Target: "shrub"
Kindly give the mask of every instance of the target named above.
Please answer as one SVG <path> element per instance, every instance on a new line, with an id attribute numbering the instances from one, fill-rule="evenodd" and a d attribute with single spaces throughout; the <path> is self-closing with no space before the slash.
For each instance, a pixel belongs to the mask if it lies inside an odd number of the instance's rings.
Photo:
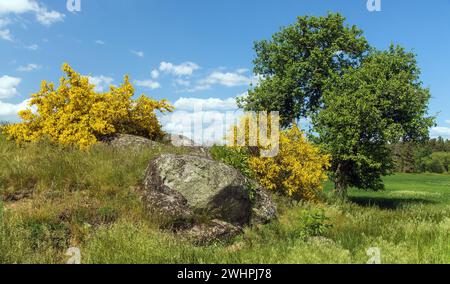
<path id="1" fill-rule="evenodd" d="M 302 214 L 300 218 L 300 226 L 293 230 L 291 233 L 302 239 L 307 239 L 310 237 L 315 237 L 324 236 L 332 226 L 329 223 L 329 218 L 326 217 L 324 210 L 313 209 L 311 210 L 303 210 Z"/>
<path id="2" fill-rule="evenodd" d="M 253 178 L 253 173 L 252 169 L 250 169 L 249 165 L 249 161 L 251 157 L 249 150 L 246 148 L 238 147 L 216 146 L 211 147 L 210 152 L 214 160 L 220 161 L 238 170 L 245 176 L 248 178 Z"/>
<path id="3" fill-rule="evenodd" d="M 449 172 L 450 160 L 450 153 L 442 152 L 435 152 L 420 161 L 419 168 L 422 172 L 428 172 L 441 174 L 447 172 Z"/>
<path id="4" fill-rule="evenodd" d="M 435 158 L 432 157 L 431 159 L 426 162 L 427 171 L 431 172 L 432 173 L 436 173 L 441 174 L 445 172 L 445 169 L 443 163 L 439 159 Z"/>
<path id="5" fill-rule="evenodd" d="M 117 88 L 111 86 L 109 92 L 101 93 L 94 92 L 94 85 L 90 84 L 88 79 L 75 72 L 68 64 L 64 64 L 62 68 L 66 75 L 60 79 L 60 84 L 57 89 L 53 83 L 42 82 L 40 91 L 32 96 L 28 106 L 36 109 L 36 113 L 29 109 L 20 112 L 19 116 L 23 119 L 22 123 L 5 126 L 6 134 L 17 142 L 27 142 L 40 140 L 45 137 L 49 138 L 52 142 L 68 146 L 77 146 L 83 149 L 90 147 L 103 137 L 119 133 L 138 135 L 153 139 L 159 139 L 162 135 L 161 127 L 154 111 L 172 111 L 173 107 L 164 100 L 158 101 L 142 96 L 136 100 L 132 99 L 134 95 L 134 89 L 129 80 L 128 76 L 125 76 L 123 84 Z"/>
<path id="6" fill-rule="evenodd" d="M 321 154 L 319 148 L 310 143 L 296 125 L 274 136 L 273 127 L 278 127 L 272 116 L 260 116 L 244 115 L 239 124 L 231 127 L 231 135 L 226 138 L 232 146 L 225 150 L 221 150 L 222 159 L 232 165 L 256 179 L 261 185 L 270 190 L 276 191 L 298 200 L 317 200 L 319 193 L 322 189 L 322 183 L 327 177 L 324 171 L 330 166 L 330 156 Z M 280 148 L 276 157 L 260 157 L 260 152 L 275 148 Z M 275 143 L 279 143 L 279 147 L 276 147 Z"/>
<path id="7" fill-rule="evenodd" d="M 439 160 L 443 167 L 445 172 L 450 172 L 450 167 L 449 169 L 450 163 L 450 153 L 446 152 L 436 152 L 432 154 L 431 157 L 434 160 Z"/>
<path id="8" fill-rule="evenodd" d="M 280 136 L 280 147 L 278 155 L 274 157 L 252 157 L 249 162 L 251 168 L 260 184 L 270 190 L 278 191 L 291 197 L 297 200 L 309 200 L 313 201 L 318 199 L 318 193 L 323 189 L 322 184 L 327 177 L 324 170 L 330 166 L 329 156 L 321 154 L 319 148 L 308 142 L 297 126 L 291 128 L 282 132 Z"/>

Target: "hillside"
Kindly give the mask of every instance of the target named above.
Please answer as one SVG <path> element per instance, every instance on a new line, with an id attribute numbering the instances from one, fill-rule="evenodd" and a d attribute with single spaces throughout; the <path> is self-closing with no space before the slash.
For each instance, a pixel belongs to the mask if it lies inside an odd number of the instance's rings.
<path id="1" fill-rule="evenodd" d="M 366 251 L 373 246 L 381 249 L 382 263 L 450 263 L 450 234 L 450 175 L 395 175 L 385 179 L 387 191 L 375 193 L 351 190 L 349 201 L 340 203 L 328 201 L 326 194 L 323 201 L 318 203 L 297 203 L 280 196 L 273 196 L 278 205 L 278 220 L 265 225 L 245 229 L 244 234 L 232 239 L 203 246 L 197 246 L 168 231 L 161 230 L 159 220 L 145 213 L 138 192 L 144 171 L 150 161 L 162 153 L 182 154 L 190 151 L 172 146 L 163 146 L 159 148 L 119 149 L 104 145 L 98 145 L 86 152 L 75 149 L 59 148 L 44 142 L 19 146 L 0 135 L 0 189 L 2 196 L 0 234 L 0 263 L 66 263 L 69 258 L 65 252 L 72 246 L 80 249 L 82 263 L 366 263 L 369 258 Z"/>

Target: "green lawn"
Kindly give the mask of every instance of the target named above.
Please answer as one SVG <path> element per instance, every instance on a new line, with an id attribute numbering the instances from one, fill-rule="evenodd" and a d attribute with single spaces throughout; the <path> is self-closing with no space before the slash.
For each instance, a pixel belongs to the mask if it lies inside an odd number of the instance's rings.
<path id="1" fill-rule="evenodd" d="M 444 205 L 442 206 L 450 205 L 450 175 L 430 174 L 396 174 L 384 178 L 386 190 L 378 192 L 368 191 L 363 191 L 355 189 L 349 190 L 350 200 L 361 205 L 371 205 L 386 209 L 397 209 L 403 206 L 417 204 Z M 330 192 L 333 187 L 333 183 L 327 182 L 325 186 L 325 191 Z"/>

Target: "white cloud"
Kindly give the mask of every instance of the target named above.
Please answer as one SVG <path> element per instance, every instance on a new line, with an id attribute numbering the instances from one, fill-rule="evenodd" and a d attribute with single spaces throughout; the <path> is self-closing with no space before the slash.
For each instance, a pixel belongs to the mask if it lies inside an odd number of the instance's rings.
<path id="1" fill-rule="evenodd" d="M 229 72 L 215 71 L 208 75 L 207 77 L 197 81 L 195 86 L 177 92 L 186 92 L 190 93 L 207 90 L 211 89 L 214 85 L 218 85 L 228 87 L 248 86 L 253 85 L 257 85 L 261 79 L 259 77 L 250 75 L 249 77 L 244 74 L 250 71 L 247 69 L 239 69 L 234 72 Z"/>
<path id="2" fill-rule="evenodd" d="M 8 0 L 0 0 L 0 15 L 12 13 L 19 14 L 29 12 L 36 8 L 35 7 L 36 3 L 34 1 L 26 0 L 12 0 L 14 1 Z"/>
<path id="3" fill-rule="evenodd" d="M 130 50 L 131 53 L 137 56 L 142 58 L 143 57 L 145 56 L 144 52 L 140 51 Z"/>
<path id="4" fill-rule="evenodd" d="M 44 25 L 50 25 L 56 22 L 63 21 L 65 15 L 56 11 L 50 11 L 43 5 L 34 0 L 0 0 L 0 16 L 5 16 L 11 14 L 15 14 L 34 13 L 36 17 L 37 21 Z"/>
<path id="5" fill-rule="evenodd" d="M 177 93 L 184 93 L 184 92 L 188 93 L 192 93 L 196 92 L 203 91 L 211 89 L 211 85 L 205 84 L 198 84 L 190 88 L 189 88 L 177 91 Z"/>
<path id="6" fill-rule="evenodd" d="M 38 49 L 40 47 L 36 44 L 33 44 L 29 46 L 26 46 L 27 49 L 32 50 L 34 51 Z"/>
<path id="7" fill-rule="evenodd" d="M 175 112 L 161 116 L 160 119 L 165 131 L 172 134 L 177 134 L 185 136 L 193 140 L 198 144 L 207 146 L 214 144 L 220 144 L 224 143 L 224 138 L 228 132 L 232 125 L 236 124 L 238 118 L 242 115 L 241 111 L 237 109 L 235 98 L 228 98 L 224 99 L 218 98 L 201 99 L 197 98 L 180 98 L 173 104 L 175 107 Z"/>
<path id="8" fill-rule="evenodd" d="M 151 75 L 152 78 L 154 79 L 158 79 L 160 74 L 158 70 L 157 69 L 153 69 L 155 70 L 152 70 Z"/>
<path id="9" fill-rule="evenodd" d="M 11 77 L 7 75 L 0 77 L 0 99 L 4 99 L 9 98 L 15 96 L 19 94 L 17 87 L 20 84 L 21 80 L 20 78 Z M 28 102 L 28 100 L 18 104 L 5 103 L 0 100 L 0 121 L 6 121 L 17 120 L 17 113 L 22 110 L 26 109 Z"/>
<path id="10" fill-rule="evenodd" d="M 0 18 L 0 28 L 4 27 L 10 24 L 11 23 L 9 19 L 7 18 Z"/>
<path id="11" fill-rule="evenodd" d="M 12 77 L 6 75 L 1 77 L 0 78 L 0 99 L 9 98 L 18 95 L 17 86 L 20 84 L 21 80 L 20 78 Z"/>
<path id="12" fill-rule="evenodd" d="M 248 77 L 239 73 L 233 73 L 229 72 L 225 73 L 216 71 L 212 73 L 206 78 L 204 79 L 199 83 L 206 85 L 213 85 L 217 84 L 222 85 L 228 87 L 242 86 L 249 85 L 254 82 L 254 78 L 250 77 Z"/>
<path id="13" fill-rule="evenodd" d="M 185 87 L 189 87 L 191 84 L 191 82 L 187 80 L 181 79 L 176 79 L 174 82 L 176 83 L 174 84 Z"/>
<path id="14" fill-rule="evenodd" d="M 160 65 L 159 69 L 160 71 L 165 73 L 170 74 L 177 76 L 188 76 L 192 75 L 194 71 L 199 70 L 200 66 L 192 62 L 185 62 L 179 65 L 174 65 L 173 63 L 167 62 L 161 62 Z"/>
<path id="15" fill-rule="evenodd" d="M 18 120 L 18 112 L 29 108 L 29 99 L 17 104 L 5 103 L 1 101 L 0 102 L 0 121 L 4 121 L 13 122 Z"/>
<path id="16" fill-rule="evenodd" d="M 56 11 L 49 11 L 45 8 L 44 7 L 40 7 L 37 11 L 36 13 L 36 17 L 39 22 L 44 25 L 49 26 L 53 24 L 54 23 L 63 21 L 65 15 L 60 13 Z"/>
<path id="17" fill-rule="evenodd" d="M 442 137 L 445 139 L 450 139 L 450 127 L 435 127 L 431 129 L 430 134 L 432 138 Z M 448 121 L 447 122 L 448 124 Z"/>
<path id="18" fill-rule="evenodd" d="M 2 38 L 4 40 L 9 41 L 13 41 L 13 38 L 11 33 L 9 29 L 3 29 L 5 30 L 0 30 L 0 38 Z"/>
<path id="19" fill-rule="evenodd" d="M 99 76 L 92 76 L 94 77 L 88 76 L 88 77 L 90 84 L 95 85 L 95 89 L 93 89 L 97 92 L 103 92 L 109 89 L 110 86 L 114 80 L 113 78 L 101 75 Z"/>
<path id="20" fill-rule="evenodd" d="M 12 35 L 10 30 L 5 28 L 12 23 L 9 18 L 10 15 L 19 15 L 27 13 L 31 13 L 35 15 L 37 21 L 43 25 L 49 26 L 54 23 L 59 22 L 64 20 L 65 15 L 56 11 L 49 10 L 42 4 L 35 0 L 0 0 L 0 38 L 4 40 L 10 41 L 14 41 L 13 35 Z"/>
<path id="21" fill-rule="evenodd" d="M 235 98 L 229 98 L 225 99 L 215 98 L 204 99 L 194 98 L 179 98 L 174 104 L 176 110 L 191 111 L 201 108 L 201 110 L 206 111 L 216 110 L 217 111 L 234 111 L 238 109 Z"/>
<path id="22" fill-rule="evenodd" d="M 18 67 L 17 70 L 17 71 L 22 72 L 30 72 L 36 70 L 41 69 L 41 66 L 36 64 L 29 64 L 27 65 Z"/>
<path id="23" fill-rule="evenodd" d="M 242 68 L 235 71 L 237 72 L 235 73 L 242 74 L 249 72 L 249 69 L 245 68 Z"/>
<path id="24" fill-rule="evenodd" d="M 146 88 L 154 90 L 155 89 L 161 88 L 161 87 L 160 83 L 152 80 L 135 80 L 134 82 L 137 86 Z"/>
<path id="25" fill-rule="evenodd" d="M 212 111 L 194 112 L 176 111 L 174 112 L 159 118 L 163 126 L 163 129 L 169 133 L 174 134 L 182 135 L 194 141 L 197 145 L 210 146 L 214 144 L 223 144 L 225 141 L 225 137 L 233 124 L 234 126 L 242 114 L 241 112 L 228 112 Z"/>
<path id="26" fill-rule="evenodd" d="M 101 40 L 96 40 L 95 43 L 99 45 L 105 45 L 105 42 Z"/>

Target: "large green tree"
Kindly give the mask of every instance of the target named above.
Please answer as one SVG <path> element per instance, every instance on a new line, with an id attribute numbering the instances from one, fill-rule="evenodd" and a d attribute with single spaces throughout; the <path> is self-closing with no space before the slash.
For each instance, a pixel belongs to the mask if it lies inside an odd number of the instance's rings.
<path id="1" fill-rule="evenodd" d="M 388 145 L 399 142 L 422 141 L 428 138 L 428 132 L 434 121 L 432 117 L 427 117 L 428 105 L 430 94 L 428 89 L 423 88 L 420 79 L 420 74 L 414 53 L 406 52 L 403 48 L 391 46 L 388 51 L 373 51 L 364 59 L 359 67 L 348 70 L 343 76 L 333 75 L 329 80 L 323 95 L 323 108 L 313 118 L 314 129 L 319 135 L 318 140 L 332 156 L 332 168 L 337 191 L 341 196 L 345 196 L 347 188 L 352 186 L 364 189 L 378 190 L 383 188 L 381 177 L 389 173 L 393 166 L 392 156 Z"/>
<path id="2" fill-rule="evenodd" d="M 393 167 L 392 156 L 388 144 L 400 142 L 419 141 L 427 138 L 429 127 L 433 125 L 433 118 L 427 117 L 428 104 L 430 97 L 429 90 L 422 87 L 415 54 L 406 51 L 402 48 L 392 46 L 386 51 L 378 51 L 370 46 L 357 27 L 345 25 L 345 18 L 338 14 L 332 14 L 322 17 L 299 17 L 296 23 L 277 32 L 270 41 L 264 40 L 256 43 L 255 73 L 263 78 L 259 85 L 249 91 L 248 95 L 238 100 L 239 105 L 246 110 L 259 111 L 279 111 L 282 117 L 282 126 L 286 127 L 299 118 L 312 118 L 313 130 L 318 135 L 317 139 L 332 156 L 332 169 L 337 193 L 344 197 L 348 187 L 353 186 L 365 189 L 377 190 L 383 188 L 381 177 L 389 173 Z"/>
<path id="3" fill-rule="evenodd" d="M 282 125 L 287 126 L 295 119 L 308 116 L 320 109 L 323 90 L 327 80 L 332 74 L 343 74 L 347 68 L 358 66 L 360 62 L 369 49 L 367 41 L 362 35 L 362 31 L 356 27 L 345 25 L 345 18 L 338 14 L 331 13 L 324 17 L 299 17 L 296 23 L 285 28 L 273 35 L 272 39 L 256 42 L 254 46 L 257 56 L 254 61 L 255 67 L 253 72 L 263 78 L 260 84 L 250 91 L 247 96 L 238 100 L 239 105 L 245 109 L 255 111 L 261 110 L 274 111 L 282 111 Z"/>

